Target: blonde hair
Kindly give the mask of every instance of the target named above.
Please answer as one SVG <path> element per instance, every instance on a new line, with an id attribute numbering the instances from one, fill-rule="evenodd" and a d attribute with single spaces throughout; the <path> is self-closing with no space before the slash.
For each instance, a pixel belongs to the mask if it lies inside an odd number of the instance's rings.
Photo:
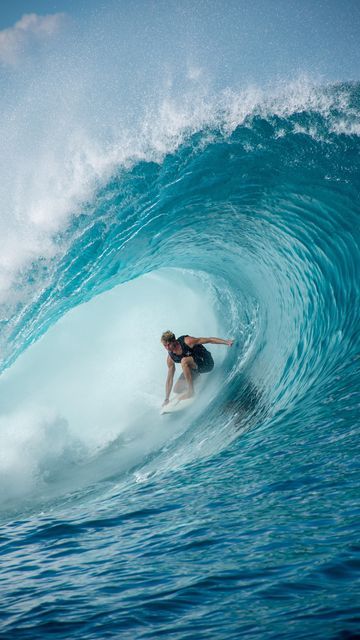
<path id="1" fill-rule="evenodd" d="M 163 333 L 161 337 L 161 342 L 165 344 L 167 344 L 175 341 L 176 339 L 174 333 L 169 330 L 168 330 L 164 332 Z"/>

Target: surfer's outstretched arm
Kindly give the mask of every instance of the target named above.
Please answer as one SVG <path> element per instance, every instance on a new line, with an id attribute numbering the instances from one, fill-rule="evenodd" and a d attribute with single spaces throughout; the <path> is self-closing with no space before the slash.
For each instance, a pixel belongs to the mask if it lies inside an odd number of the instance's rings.
<path id="1" fill-rule="evenodd" d="M 163 406 L 167 404 L 168 404 L 173 384 L 173 382 L 175 371 L 175 365 L 172 359 L 168 355 L 167 359 L 168 371 L 166 382 L 166 392 L 165 399 L 163 403 Z"/>
<path id="2" fill-rule="evenodd" d="M 229 346 L 229 347 L 233 345 L 234 341 L 233 339 L 223 339 L 215 337 L 209 337 L 207 338 L 203 337 L 197 338 L 189 336 L 188 335 L 185 339 L 186 344 L 190 347 L 192 347 L 199 344 L 221 344 Z"/>

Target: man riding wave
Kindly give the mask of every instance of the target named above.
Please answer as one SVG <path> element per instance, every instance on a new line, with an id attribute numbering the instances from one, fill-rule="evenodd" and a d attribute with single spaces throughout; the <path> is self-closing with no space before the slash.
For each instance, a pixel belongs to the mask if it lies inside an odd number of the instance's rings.
<path id="1" fill-rule="evenodd" d="M 178 338 L 170 331 L 165 331 L 161 337 L 161 341 L 168 353 L 167 360 L 168 372 L 166 382 L 166 394 L 163 406 L 169 403 L 175 371 L 175 363 L 180 363 L 182 368 L 182 373 L 175 385 L 174 392 L 180 393 L 187 388 L 187 391 L 181 396 L 180 400 L 188 399 L 193 396 L 194 392 L 193 380 L 198 374 L 210 372 L 214 366 L 214 362 L 211 353 L 202 345 L 207 344 L 223 344 L 228 346 L 232 346 L 234 340 L 226 340 L 214 337 L 204 338 L 197 338 L 187 335 L 183 335 Z"/>

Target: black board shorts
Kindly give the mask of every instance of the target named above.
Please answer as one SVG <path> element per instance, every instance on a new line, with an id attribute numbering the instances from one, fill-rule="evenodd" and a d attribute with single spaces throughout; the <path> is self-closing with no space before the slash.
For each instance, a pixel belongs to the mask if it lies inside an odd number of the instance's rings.
<path id="1" fill-rule="evenodd" d="M 199 363 L 197 363 L 198 367 L 197 371 L 201 374 L 204 373 L 208 373 L 212 371 L 214 367 L 214 363 L 211 356 L 211 363 L 210 361 Z"/>
<path id="2" fill-rule="evenodd" d="M 204 373 L 208 373 L 211 372 L 214 367 L 214 362 L 212 357 L 210 353 L 208 351 L 206 355 L 211 357 L 206 357 L 206 359 L 201 359 L 201 361 L 194 358 L 198 368 L 192 370 L 192 376 L 195 377 L 200 374 Z M 179 379 L 184 379 L 184 374 L 182 373 L 179 377 Z"/>
<path id="3" fill-rule="evenodd" d="M 194 360 L 197 365 L 198 369 L 197 369 L 199 373 L 207 373 L 211 371 L 214 367 L 214 362 L 211 353 L 201 345 L 201 350 L 199 349 L 197 353 L 196 346 L 193 351 L 193 356 Z"/>

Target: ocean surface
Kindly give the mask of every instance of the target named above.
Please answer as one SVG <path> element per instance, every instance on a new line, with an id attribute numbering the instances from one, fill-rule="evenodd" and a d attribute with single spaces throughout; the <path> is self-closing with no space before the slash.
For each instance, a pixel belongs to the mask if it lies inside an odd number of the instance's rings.
<path id="1" fill-rule="evenodd" d="M 168 638 L 180 640 L 259 638 L 351 639 L 360 637 L 359 588 L 359 478 L 360 100 L 360 84 L 315 85 L 299 83 L 273 93 L 225 92 L 208 103 L 204 99 L 179 115 L 167 103 L 158 122 L 159 130 L 145 133 L 141 145 L 103 152 L 101 158 L 78 138 L 71 163 L 62 168 L 45 155 L 31 190 L 22 183 L 16 197 L 31 204 L 6 219 L 1 262 L 0 491 L 0 638 L 19 639 Z M 206 378 L 191 410 L 174 415 L 160 416 L 167 370 L 160 335 L 167 328 L 178 334 L 234 338 L 234 347 L 210 346 L 217 366 Z M 63 187 L 76 183 L 76 194 Z"/>

